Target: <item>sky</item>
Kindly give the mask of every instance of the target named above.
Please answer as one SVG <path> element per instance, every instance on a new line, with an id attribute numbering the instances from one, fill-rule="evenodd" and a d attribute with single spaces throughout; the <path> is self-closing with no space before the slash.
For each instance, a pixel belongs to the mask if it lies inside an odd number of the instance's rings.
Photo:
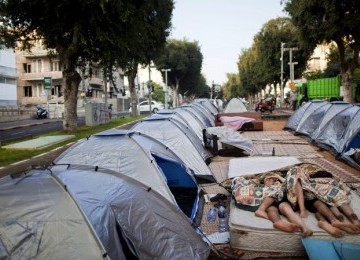
<path id="1" fill-rule="evenodd" d="M 253 38 L 261 29 L 264 24 L 270 20 L 287 15 L 282 11 L 284 7 L 280 5 L 280 0 L 175 0 L 175 8 L 173 12 L 171 33 L 169 38 L 174 39 L 192 41 L 198 41 L 203 57 L 202 72 L 207 80 L 207 84 L 221 84 L 227 81 L 226 73 L 238 73 L 237 65 L 238 59 L 242 49 L 250 48 L 253 42 Z"/>

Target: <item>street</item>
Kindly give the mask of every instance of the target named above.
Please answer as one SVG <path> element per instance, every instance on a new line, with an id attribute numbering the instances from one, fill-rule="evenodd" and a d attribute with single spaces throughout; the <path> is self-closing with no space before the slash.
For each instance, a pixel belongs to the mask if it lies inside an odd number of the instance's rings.
<path id="1" fill-rule="evenodd" d="M 0 140 L 1 144 L 7 143 L 20 140 L 29 139 L 39 135 L 48 133 L 50 132 L 59 131 L 63 129 L 63 123 L 62 119 L 43 119 L 39 120 L 35 119 L 31 119 L 27 120 L 16 121 L 12 122 L 0 123 Z M 85 126 L 85 117 L 79 117 L 77 122 L 78 126 Z"/>

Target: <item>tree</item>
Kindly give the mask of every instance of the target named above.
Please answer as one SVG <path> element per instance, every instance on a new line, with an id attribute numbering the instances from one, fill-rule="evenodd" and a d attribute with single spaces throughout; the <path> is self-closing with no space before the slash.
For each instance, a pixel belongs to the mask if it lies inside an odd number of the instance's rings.
<path id="1" fill-rule="evenodd" d="M 185 40 L 176 40 L 172 39 L 167 42 L 164 50 L 161 55 L 154 60 L 155 65 L 158 70 L 165 69 L 172 69 L 168 74 L 168 84 L 174 92 L 173 106 L 175 107 L 179 105 L 178 94 L 183 94 L 193 91 L 199 81 L 201 70 L 203 57 L 197 42 L 189 42 Z M 163 78 L 165 78 L 164 71 L 163 73 Z"/>
<path id="2" fill-rule="evenodd" d="M 294 68 L 295 77 L 301 77 L 302 73 L 306 67 L 307 61 L 311 54 L 313 49 L 306 46 L 302 45 L 296 28 L 292 23 L 290 18 L 284 17 L 280 17 L 280 18 L 269 20 L 255 36 L 253 42 L 252 47 L 248 50 L 243 51 L 239 58 L 238 66 L 239 66 L 242 89 L 248 91 L 249 94 L 254 94 L 264 88 L 269 84 L 280 82 L 281 74 L 281 43 L 285 43 L 285 47 L 289 48 L 298 47 L 297 51 L 293 53 L 294 57 L 293 61 L 297 61 L 297 65 Z M 283 60 L 283 64 L 287 65 L 289 62 L 289 55 L 284 51 Z M 283 73 L 284 78 L 290 78 L 289 71 L 285 65 Z"/>
<path id="3" fill-rule="evenodd" d="M 75 131 L 77 127 L 77 100 L 78 88 L 81 78 L 76 69 L 90 62 L 100 63 L 105 69 L 105 73 L 116 64 L 122 65 L 125 59 L 137 65 L 138 59 L 133 61 L 129 59 L 137 49 L 144 56 L 145 50 L 141 47 L 156 45 L 159 41 L 152 42 L 154 38 L 158 39 L 159 34 L 150 35 L 150 30 L 156 27 L 164 9 L 171 13 L 163 15 L 170 18 L 173 4 L 172 0 L 163 1 L 159 0 L 151 0 L 129 1 L 125 0 L 103 1 L 56 0 L 52 1 L 38 0 L 27 1 L 3 0 L 0 4 L 0 28 L 1 44 L 14 47 L 15 42 L 21 43 L 20 48 L 29 50 L 35 39 L 43 39 L 47 47 L 56 51 L 63 66 L 62 68 L 64 84 L 64 120 L 63 125 L 65 131 Z M 148 51 L 149 56 L 153 55 L 154 51 Z M 165 9 L 164 6 L 171 6 Z"/>
<path id="4" fill-rule="evenodd" d="M 317 1 L 313 0 L 290 0 L 285 2 L 285 9 L 291 16 L 293 22 L 300 32 L 302 42 L 307 45 L 313 47 L 324 42 L 328 43 L 335 42 L 338 49 L 340 69 L 342 80 L 342 84 L 344 92 L 344 101 L 353 102 L 352 93 L 352 79 L 354 71 L 359 65 L 360 35 L 360 1 L 354 0 L 332 0 L 334 1 L 320 0 Z M 351 49 L 352 53 L 350 58 L 346 58 L 346 48 Z"/>
<path id="5" fill-rule="evenodd" d="M 240 96 L 244 95 L 244 90 L 243 92 L 240 83 L 240 78 L 238 73 L 228 73 L 227 76 L 227 81 L 224 85 L 223 87 L 224 91 L 224 97 L 229 100 L 234 97 Z"/>

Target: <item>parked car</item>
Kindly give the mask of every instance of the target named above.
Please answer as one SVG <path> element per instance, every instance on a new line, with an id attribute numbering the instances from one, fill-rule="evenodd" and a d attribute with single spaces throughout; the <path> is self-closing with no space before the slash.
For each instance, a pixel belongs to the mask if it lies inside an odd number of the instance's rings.
<path id="1" fill-rule="evenodd" d="M 164 104 L 163 104 L 160 102 L 159 102 L 152 100 L 151 103 L 151 110 L 153 113 L 157 113 L 160 110 L 164 109 Z M 149 112 L 150 110 L 150 108 L 149 101 L 147 100 L 139 103 L 137 107 L 140 112 Z M 129 112 L 131 112 L 131 108 L 130 106 Z"/>

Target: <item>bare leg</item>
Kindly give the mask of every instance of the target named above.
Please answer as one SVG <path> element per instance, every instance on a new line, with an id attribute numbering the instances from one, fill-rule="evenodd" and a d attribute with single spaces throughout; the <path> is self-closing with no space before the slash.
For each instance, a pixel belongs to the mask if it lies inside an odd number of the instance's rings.
<path id="1" fill-rule="evenodd" d="M 303 218 L 307 218 L 308 216 L 308 214 L 305 208 L 304 199 L 303 189 L 301 184 L 299 180 L 298 180 L 295 187 L 295 192 L 297 197 L 297 201 L 299 206 L 300 212 L 300 217 Z"/>
<path id="2" fill-rule="evenodd" d="M 296 224 L 282 221 L 280 217 L 278 209 L 274 206 L 270 206 L 266 211 L 269 219 L 270 220 L 273 222 L 273 227 L 286 232 L 295 232 L 299 230 L 300 230 L 300 226 L 299 226 Z"/>
<path id="3" fill-rule="evenodd" d="M 314 204 L 314 206 L 320 214 L 324 217 L 330 222 L 332 226 L 340 229 L 348 233 L 356 233 L 357 228 L 356 225 L 346 221 L 344 217 L 339 211 L 336 207 L 331 207 L 331 209 L 323 202 L 319 200 L 317 200 Z"/>
<path id="4" fill-rule="evenodd" d="M 306 226 L 301 217 L 294 212 L 289 203 L 285 202 L 284 202 L 280 204 L 279 209 L 281 214 L 287 217 L 290 222 L 299 225 L 303 235 L 303 237 L 308 237 L 312 235 L 313 233 L 313 231 Z"/>
<path id="5" fill-rule="evenodd" d="M 360 226 L 360 221 L 358 217 L 354 212 L 352 208 L 348 204 L 344 204 L 339 207 L 339 208 L 342 213 L 347 217 L 348 217 L 351 222 L 355 224 Z"/>
<path id="6" fill-rule="evenodd" d="M 259 207 L 255 212 L 255 216 L 267 219 L 269 219 L 267 214 L 266 211 L 270 206 L 274 203 L 275 199 L 271 197 L 265 197 Z"/>
<path id="7" fill-rule="evenodd" d="M 318 221 L 318 226 L 323 229 L 327 232 L 333 236 L 337 238 L 344 236 L 344 232 L 337 228 L 333 226 L 328 222 L 327 221 L 324 217 L 320 212 L 316 212 L 315 215 Z"/>
<path id="8" fill-rule="evenodd" d="M 353 232 L 352 233 L 360 233 L 360 221 L 358 217 L 354 212 L 352 208 L 348 204 L 344 204 L 339 207 L 340 211 L 339 211 L 336 207 L 332 207 L 331 210 L 334 212 L 338 212 L 340 213 L 337 213 L 341 215 L 340 210 L 351 222 L 353 224 L 352 229 Z M 348 232 L 350 233 L 352 232 Z"/>

